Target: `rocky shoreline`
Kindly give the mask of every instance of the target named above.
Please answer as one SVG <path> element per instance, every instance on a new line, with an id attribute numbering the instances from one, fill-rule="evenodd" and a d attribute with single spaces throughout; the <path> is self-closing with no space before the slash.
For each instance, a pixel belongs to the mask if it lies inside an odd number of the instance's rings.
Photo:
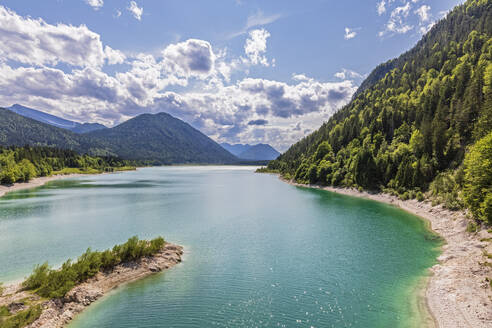
<path id="1" fill-rule="evenodd" d="M 490 282 L 492 278 L 492 233 L 484 229 L 475 233 L 467 232 L 467 225 L 469 221 L 463 211 L 452 211 L 445 209 L 440 205 L 433 206 L 427 201 L 408 200 L 404 201 L 395 196 L 382 193 L 376 193 L 360 192 L 354 189 L 327 187 L 315 185 L 305 185 L 282 179 L 283 181 L 295 186 L 320 189 L 346 195 L 369 199 L 393 205 L 424 219 L 429 223 L 431 229 L 444 239 L 445 243 L 442 247 L 442 253 L 437 259 L 439 263 L 430 268 L 431 275 L 426 286 L 424 303 L 434 320 L 429 320 L 429 325 L 441 328 L 492 328 L 492 286 Z"/>
<path id="2" fill-rule="evenodd" d="M 96 276 L 77 286 L 70 290 L 63 299 L 42 300 L 39 296 L 26 291 L 22 291 L 20 284 L 5 287 L 3 294 L 5 296 L 0 296 L 0 306 L 7 306 L 12 313 L 15 313 L 26 309 L 24 303 L 28 302 L 32 304 L 41 304 L 42 312 L 38 319 L 26 327 L 31 328 L 62 328 L 87 307 L 110 291 L 121 285 L 144 278 L 145 277 L 170 268 L 181 262 L 181 257 L 183 253 L 183 248 L 177 245 L 166 243 L 158 253 L 151 257 L 145 257 L 135 261 L 123 263 L 118 265 L 112 270 L 108 272 L 99 272 Z"/>

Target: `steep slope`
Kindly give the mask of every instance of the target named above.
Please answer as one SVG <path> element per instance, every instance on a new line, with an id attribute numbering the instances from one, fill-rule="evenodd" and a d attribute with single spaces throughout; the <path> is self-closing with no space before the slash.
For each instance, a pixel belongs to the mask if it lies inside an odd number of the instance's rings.
<path id="1" fill-rule="evenodd" d="M 465 4 L 458 6 L 431 29 L 414 48 L 398 58 L 379 66 L 372 72 L 349 104 L 340 110 L 318 130 L 295 144 L 277 160 L 269 163 L 269 169 L 279 171 L 285 176 L 303 182 L 372 189 L 384 189 L 407 198 L 428 190 L 431 195 L 439 198 L 450 208 L 463 206 L 460 194 L 464 181 L 463 161 L 467 148 L 491 132 L 492 126 L 492 2 L 484 0 L 468 0 Z"/>
<path id="2" fill-rule="evenodd" d="M 18 104 L 14 104 L 14 105 L 8 108 L 6 108 L 18 114 L 28 118 L 60 128 L 66 129 L 76 133 L 84 133 L 107 128 L 103 125 L 98 123 L 80 123 L 64 119 L 44 112 L 23 106 Z"/>
<path id="3" fill-rule="evenodd" d="M 158 114 L 142 114 L 111 129 L 101 130 L 85 134 L 103 141 L 109 145 L 112 150 L 124 159 L 151 159 L 160 164 L 189 163 L 231 163 L 238 160 L 218 144 L 205 135 L 188 124 L 166 113 Z"/>
<path id="4" fill-rule="evenodd" d="M 268 144 L 256 144 L 258 145 L 251 146 L 247 149 L 239 154 L 237 157 L 248 160 L 273 160 L 277 158 L 280 154 L 280 153 Z"/>
<path id="5" fill-rule="evenodd" d="M 82 153 L 90 153 L 94 155 L 116 155 L 105 145 L 100 141 L 91 137 L 78 135 L 70 131 L 40 122 L 36 120 L 19 115 L 7 109 L 0 108 L 0 145 L 5 146 L 22 146 L 26 145 L 39 146 L 46 146 L 72 150 Z"/>
<path id="6" fill-rule="evenodd" d="M 247 144 L 237 144 L 221 143 L 220 146 L 221 146 L 232 154 L 236 156 L 237 157 L 242 153 L 251 147 L 251 145 Z"/>

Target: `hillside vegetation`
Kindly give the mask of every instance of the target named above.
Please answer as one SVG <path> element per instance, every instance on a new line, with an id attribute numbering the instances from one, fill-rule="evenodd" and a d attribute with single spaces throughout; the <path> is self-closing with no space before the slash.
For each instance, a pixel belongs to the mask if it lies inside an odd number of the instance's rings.
<path id="1" fill-rule="evenodd" d="M 0 184 L 9 185 L 18 182 L 27 182 L 32 179 L 38 177 L 49 176 L 55 174 L 80 173 L 95 173 L 119 171 L 123 170 L 134 169 L 135 162 L 126 161 L 113 157 L 96 157 L 85 155 L 80 155 L 73 151 L 47 147 L 34 147 L 27 146 L 23 147 L 10 147 L 6 148 L 0 147 Z"/>
<path id="2" fill-rule="evenodd" d="M 214 141 L 188 124 L 165 113 L 153 114 L 143 114 L 129 120 L 115 127 L 102 129 L 88 133 L 79 134 L 25 117 L 6 109 L 0 108 L 0 146 L 46 146 L 76 151 L 81 154 L 87 154 L 93 156 L 115 156 L 128 160 L 135 160 L 144 161 L 148 164 L 172 164 L 195 163 L 207 164 L 212 163 L 232 163 L 239 160 Z"/>
<path id="3" fill-rule="evenodd" d="M 452 209 L 468 207 L 476 218 L 492 224 L 492 38 L 492 2 L 485 0 L 471 0 L 457 7 L 431 29 L 414 48 L 401 56 L 377 67 L 363 83 L 351 102 L 340 110 L 318 130 L 294 145 L 275 161 L 271 161 L 267 169 L 280 172 L 284 177 L 304 183 L 382 190 L 396 194 L 405 199 L 416 197 L 423 200 L 424 194 Z"/>

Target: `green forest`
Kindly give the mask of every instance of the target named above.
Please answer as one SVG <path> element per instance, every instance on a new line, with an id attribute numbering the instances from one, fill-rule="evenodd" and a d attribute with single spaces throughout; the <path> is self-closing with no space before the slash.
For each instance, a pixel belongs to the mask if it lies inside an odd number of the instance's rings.
<path id="1" fill-rule="evenodd" d="M 80 155 L 73 151 L 49 147 L 33 147 L 29 146 L 19 147 L 11 146 L 13 147 L 0 147 L 0 184 L 9 185 L 18 182 L 27 182 L 34 178 L 60 174 L 81 173 L 96 173 L 135 169 L 136 162 L 123 160 L 115 157 L 97 157 L 86 155 Z"/>
<path id="2" fill-rule="evenodd" d="M 464 4 L 457 7 L 431 29 L 414 48 L 397 58 L 377 67 L 362 84 L 350 103 L 337 112 L 315 132 L 298 142 L 276 160 L 269 163 L 267 170 L 278 172 L 284 177 L 302 183 L 337 186 L 388 192 L 397 195 L 403 199 L 416 198 L 420 200 L 428 198 L 451 209 L 468 208 L 475 219 L 492 224 L 492 2 L 484 0 L 469 0 Z"/>

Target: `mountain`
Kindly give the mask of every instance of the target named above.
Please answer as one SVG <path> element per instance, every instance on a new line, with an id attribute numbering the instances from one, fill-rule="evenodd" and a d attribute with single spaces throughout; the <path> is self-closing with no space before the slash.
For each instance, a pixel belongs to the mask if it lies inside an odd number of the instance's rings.
<path id="1" fill-rule="evenodd" d="M 106 129 L 106 126 L 98 123 L 80 123 L 64 119 L 44 112 L 23 106 L 18 104 L 14 104 L 14 105 L 8 108 L 6 108 L 18 114 L 35 120 L 44 123 L 60 128 L 66 129 L 76 133 L 85 133 L 93 131 L 102 129 Z"/>
<path id="2" fill-rule="evenodd" d="M 277 158 L 280 154 L 280 153 L 268 144 L 257 144 L 250 147 L 238 155 L 239 158 L 249 160 L 273 160 Z"/>
<path id="3" fill-rule="evenodd" d="M 251 147 L 251 145 L 247 144 L 237 144 L 221 143 L 220 145 L 229 152 L 237 157 L 239 157 L 239 155 Z"/>
<path id="4" fill-rule="evenodd" d="M 259 144 L 255 145 L 243 144 L 237 144 L 221 143 L 220 145 L 225 149 L 240 159 L 248 160 L 253 161 L 263 161 L 276 159 L 280 154 L 280 153 L 268 144 Z"/>
<path id="5" fill-rule="evenodd" d="M 469 174 L 470 168 L 463 165 L 464 156 L 472 149 L 478 152 L 485 149 L 485 138 L 492 133 L 492 1 L 469 0 L 455 8 L 432 28 L 410 51 L 377 67 L 362 84 L 350 103 L 338 111 L 316 131 L 295 144 L 275 161 L 270 162 L 268 168 L 280 172 L 285 178 L 292 178 L 299 182 L 370 189 L 380 189 L 397 194 L 404 199 L 425 193 L 450 209 L 482 204 L 483 216 L 492 216 L 492 187 L 484 182 L 481 193 L 474 200 L 474 205 L 466 202 L 467 196 L 462 197 L 462 190 L 467 190 L 468 182 L 463 178 Z M 484 178 L 480 181 L 492 180 L 492 176 L 483 171 Z"/>
<path id="6" fill-rule="evenodd" d="M 98 140 L 87 136 L 79 135 L 68 130 L 49 125 L 27 117 L 19 115 L 12 111 L 6 109 L 0 108 L 0 145 L 5 146 L 22 146 L 26 145 L 55 147 L 65 149 L 75 150 L 81 153 L 90 153 L 94 155 L 117 155 Z"/>
<path id="7" fill-rule="evenodd" d="M 161 164 L 184 163 L 230 163 L 238 160 L 234 156 L 208 137 L 188 124 L 166 113 L 143 114 L 129 120 L 113 128 L 91 132 L 85 135 L 101 140 L 110 146 L 112 150 L 124 159 L 152 159 Z"/>
<path id="8" fill-rule="evenodd" d="M 142 114 L 115 127 L 103 129 L 83 134 L 79 134 L 19 115 L 9 110 L 0 108 L 0 146 L 22 146 L 26 145 L 41 146 L 47 146 L 73 150 L 91 155 L 104 156 L 108 155 L 121 157 L 122 159 L 139 160 L 160 164 L 205 163 L 236 163 L 238 159 L 212 140 L 186 123 L 165 113 L 153 114 Z"/>

